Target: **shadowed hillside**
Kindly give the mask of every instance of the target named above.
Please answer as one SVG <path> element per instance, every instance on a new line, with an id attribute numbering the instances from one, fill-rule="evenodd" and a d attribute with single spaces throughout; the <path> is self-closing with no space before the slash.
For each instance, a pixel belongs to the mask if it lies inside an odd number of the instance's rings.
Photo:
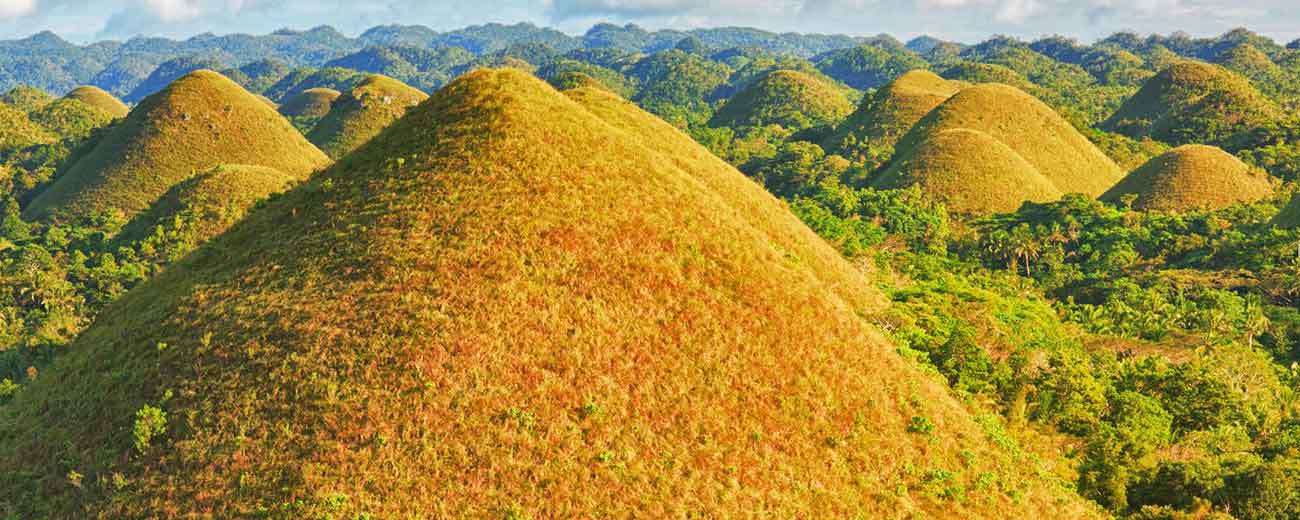
<path id="1" fill-rule="evenodd" d="M 115 119 L 111 114 L 99 108 L 75 99 L 63 98 L 54 101 L 31 113 L 32 121 L 55 133 L 58 137 L 79 139 L 87 136 L 96 129 L 106 126 Z"/>
<path id="2" fill-rule="evenodd" d="M 332 103 L 342 95 L 336 90 L 325 88 L 312 88 L 292 97 L 279 107 L 279 112 L 287 117 L 294 118 L 311 118 L 318 119 L 323 117 L 329 113 Z"/>
<path id="3" fill-rule="evenodd" d="M 373 74 L 348 93 L 336 99 L 330 112 L 315 125 L 307 137 L 330 157 L 341 158 L 365 143 L 403 115 L 406 111 L 427 99 L 427 95 L 394 79 Z"/>
<path id="4" fill-rule="evenodd" d="M 288 188 L 296 179 L 291 175 L 266 167 L 238 165 L 221 165 L 179 183 L 125 226 L 115 238 L 118 243 L 127 244 L 141 240 L 158 231 L 174 235 L 184 235 L 185 242 L 197 245 L 223 232 L 241 219 L 256 202 Z"/>
<path id="5" fill-rule="evenodd" d="M 608 93 L 580 88 L 565 96 L 521 72 L 481 70 L 452 83 L 374 139 L 307 184 L 280 197 L 114 305 L 0 417 L 0 493 L 18 516 L 357 518 L 599 516 L 634 510 L 652 517 L 741 516 L 757 511 L 779 517 L 1090 517 L 1088 506 L 1037 475 L 1041 469 L 993 441 L 938 380 L 899 356 L 862 318 L 882 306 L 882 298 L 860 274 L 762 189 L 661 121 Z M 963 488 L 961 501 L 940 498 L 948 485 Z M 68 467 L 82 475 L 80 488 L 68 485 Z"/>
<path id="6" fill-rule="evenodd" d="M 260 165 L 278 169 L 298 179 L 304 179 L 315 170 L 328 164 L 328 158 L 308 142 L 282 117 L 260 100 L 221 75 L 211 71 L 197 71 L 186 76 L 144 101 L 97 143 L 94 148 L 65 170 L 55 182 L 25 209 L 25 217 L 64 221 L 105 213 L 118 213 L 129 218 L 147 207 L 176 184 L 199 172 L 223 163 Z"/>
<path id="7" fill-rule="evenodd" d="M 1126 196 L 1135 197 L 1131 207 L 1140 210 L 1185 211 L 1200 209 L 1217 209 L 1241 202 L 1252 202 L 1268 196 L 1273 190 L 1266 174 L 1250 167 L 1235 157 L 1216 147 L 1201 145 L 1183 145 L 1155 158 L 1133 172 L 1100 198 L 1105 201 L 1115 203 L 1125 200 Z"/>

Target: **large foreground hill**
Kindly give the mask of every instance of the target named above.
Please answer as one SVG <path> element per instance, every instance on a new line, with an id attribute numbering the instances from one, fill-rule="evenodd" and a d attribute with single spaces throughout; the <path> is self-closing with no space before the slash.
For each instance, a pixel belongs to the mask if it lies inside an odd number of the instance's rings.
<path id="1" fill-rule="evenodd" d="M 277 518 L 607 516 L 637 511 L 647 516 L 1081 518 L 1092 511 L 999 436 L 995 422 L 975 422 L 939 380 L 906 361 L 865 321 L 883 302 L 865 278 L 758 186 L 666 124 L 608 93 L 582 88 L 567 97 L 522 72 L 484 70 L 452 83 L 364 146 L 309 182 L 255 210 L 245 220 L 115 304 L 0 415 L 0 508 L 25 518 L 266 517 Z"/>

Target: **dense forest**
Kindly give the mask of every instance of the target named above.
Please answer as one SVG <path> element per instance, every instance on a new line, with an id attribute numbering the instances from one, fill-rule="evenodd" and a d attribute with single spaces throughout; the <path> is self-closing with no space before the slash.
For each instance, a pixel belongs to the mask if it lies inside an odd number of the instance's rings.
<path id="1" fill-rule="evenodd" d="M 203 261 L 224 255 L 243 263 L 247 253 L 219 248 L 260 247 L 253 232 L 305 214 L 317 220 L 284 225 L 307 234 L 381 234 L 387 220 L 347 219 L 314 213 L 339 207 L 365 216 L 408 206 L 378 194 L 408 184 L 402 173 L 433 153 L 407 147 L 420 122 L 449 142 L 508 161 L 532 152 L 496 150 L 440 127 L 476 129 L 449 106 L 494 103 L 456 80 L 466 76 L 552 110 L 555 127 L 502 116 L 541 147 L 585 133 L 590 115 L 520 79 L 473 77 L 478 68 L 523 71 L 625 128 L 653 128 L 599 95 L 628 100 L 702 145 L 699 154 L 660 133 L 637 135 L 627 161 L 715 171 L 705 149 L 762 187 L 863 274 L 885 302 L 860 314 L 910 368 L 936 380 L 1013 460 L 980 461 L 973 450 L 950 454 L 957 469 L 912 468 L 892 492 L 978 516 L 990 488 L 1016 504 L 1040 499 L 1011 485 L 1015 465 L 1038 467 L 1038 477 L 1087 500 L 1090 514 L 1135 519 L 1300 519 L 1300 162 L 1300 42 L 1281 44 L 1241 28 L 1213 38 L 1120 33 L 1087 45 L 1061 36 L 1028 41 L 999 36 L 973 44 L 918 38 L 778 34 L 743 28 L 662 31 L 603 24 L 578 37 L 522 23 L 439 32 L 416 26 L 378 26 L 353 39 L 327 27 L 298 32 L 71 44 L 50 33 L 0 43 L 0 408 L 24 406 L 0 421 L 21 421 L 36 407 L 38 382 L 78 348 L 107 335 L 105 322 L 155 311 L 124 295 L 161 293 L 169 272 L 202 273 Z M 182 430 L 165 399 L 130 404 L 130 460 Z M 131 490 L 128 478 L 71 463 L 57 470 L 69 489 Z M 944 416 L 908 415 L 906 431 L 948 455 Z M 718 250 L 760 260 L 766 254 L 705 241 L 699 262 L 673 268 L 711 270 Z M 796 241 L 777 245 L 789 265 L 817 264 L 816 250 Z M 492 423 L 534 428 L 533 416 L 512 406 Z M 319 505 L 263 510 L 265 517 L 306 517 L 323 511 Z M 425 193 L 440 205 L 496 191 L 478 186 L 466 193 Z M 54 484 L 10 481 L 0 489 L 42 495 Z M 396 174 L 363 187 L 347 175 L 368 169 Z M 0 515 L 42 510 L 0 498 Z M 570 187 L 557 181 L 530 187 L 550 197 Z M 398 278 L 399 259 L 365 266 Z M 602 414 L 594 400 L 574 412 L 582 421 Z M 14 443 L 21 428 L 0 424 L 0 443 Z M 726 202 L 729 215 L 749 216 L 747 200 Z M 683 201 L 682 215 L 712 205 L 703 198 Z M 448 233 L 468 233 L 473 224 L 439 222 Z M 105 377 L 129 379 L 127 367 L 104 366 Z M 520 519 L 526 512 L 511 506 L 491 514 Z M 146 345 L 164 358 L 174 341 Z M 293 290 L 309 291 L 320 282 L 304 277 Z M 596 457 L 603 463 L 624 456 L 611 448 Z M 775 238 L 794 232 L 757 227 Z M 779 293 L 792 305 L 807 295 Z M 851 441 L 826 434 L 827 446 Z M 197 120 L 207 133 L 186 134 Z M 364 256 L 359 245 L 336 250 Z M 637 462 L 617 470 L 639 475 Z"/>

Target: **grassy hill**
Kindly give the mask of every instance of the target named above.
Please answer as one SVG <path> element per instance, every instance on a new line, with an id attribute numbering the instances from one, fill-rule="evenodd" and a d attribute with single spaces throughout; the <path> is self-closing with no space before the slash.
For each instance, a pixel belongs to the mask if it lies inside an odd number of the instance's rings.
<path id="1" fill-rule="evenodd" d="M 1289 203 L 1275 216 L 1271 223 L 1275 226 L 1287 229 L 1291 229 L 1300 228 L 1300 195 L 1292 197 Z"/>
<path id="2" fill-rule="evenodd" d="M 962 84 L 946 80 L 927 70 L 914 70 L 904 74 L 874 94 L 867 97 L 856 111 L 838 127 L 835 131 L 822 145 L 826 150 L 853 159 L 860 159 L 869 152 L 870 148 L 892 148 L 903 135 L 927 114 L 959 91 Z"/>
<path id="3" fill-rule="evenodd" d="M 1261 126 L 1277 120 L 1280 115 L 1279 108 L 1242 77 L 1221 67 L 1201 62 L 1186 61 L 1173 64 L 1149 80 L 1108 119 L 1101 124 L 1102 128 L 1134 137 L 1148 137 L 1173 144 L 1204 143 L 1221 143 L 1239 131 Z"/>
<path id="4" fill-rule="evenodd" d="M 273 201 L 114 305 L 0 415 L 0 494 L 17 516 L 340 518 L 602 516 L 635 510 L 650 516 L 740 516 L 757 511 L 779 517 L 1092 517 L 1088 506 L 1039 474 L 992 421 L 975 422 L 938 379 L 900 357 L 863 318 L 883 304 L 864 276 L 755 184 L 664 123 L 610 94 L 585 88 L 563 95 L 522 72 L 482 70 L 452 83 L 372 141 L 306 184 Z"/>
<path id="5" fill-rule="evenodd" d="M 786 70 L 776 70 L 758 79 L 727 101 L 711 120 L 710 125 L 738 128 L 777 125 L 793 130 L 836 124 L 852 112 L 853 105 L 841 90 L 817 78 L 801 72 Z"/>
<path id="6" fill-rule="evenodd" d="M 27 86 L 18 86 L 0 95 L 0 102 L 28 113 L 34 112 L 52 102 L 57 98 L 42 90 Z"/>
<path id="7" fill-rule="evenodd" d="M 37 144 L 46 144 L 56 142 L 58 137 L 42 126 L 33 122 L 27 114 L 21 110 L 4 103 L 0 103 L 0 153 L 13 151 Z"/>
<path id="8" fill-rule="evenodd" d="M 70 220 L 102 213 L 119 213 L 128 218 L 145 209 L 179 182 L 218 164 L 249 164 L 274 168 L 301 179 L 329 163 L 328 158 L 308 142 L 281 116 L 257 98 L 221 75 L 211 71 L 196 71 L 176 81 L 160 92 L 146 99 L 99 141 L 94 148 L 61 173 L 57 180 L 24 210 L 27 218 L 50 218 L 56 221 Z"/>
<path id="9" fill-rule="evenodd" d="M 111 123 L 116 118 L 107 112 L 99 108 L 75 99 L 63 98 L 50 103 L 30 114 L 32 121 L 55 133 L 58 137 L 78 139 L 86 137 L 95 130 Z"/>
<path id="10" fill-rule="evenodd" d="M 963 128 L 981 131 L 1006 144 L 1048 179 L 1063 193 L 1081 193 L 1096 197 L 1112 186 L 1124 175 L 1118 166 L 1047 105 L 1025 92 L 1010 86 L 998 84 L 981 84 L 964 89 L 933 110 L 905 135 L 897 144 L 898 156 L 906 156 L 922 143 L 945 130 Z"/>
<path id="11" fill-rule="evenodd" d="M 242 165 L 220 165 L 178 184 L 125 226 L 115 238 L 119 244 L 128 244 L 140 241 L 155 233 L 182 235 L 181 241 L 196 246 L 223 232 L 240 220 L 255 203 L 273 194 L 282 192 L 298 179 L 293 176 L 271 168 Z"/>
<path id="12" fill-rule="evenodd" d="M 64 99 L 71 99 L 79 101 L 102 110 L 115 118 L 124 118 L 129 112 L 129 108 L 120 100 L 108 92 L 93 86 L 81 86 L 69 92 Z"/>
<path id="13" fill-rule="evenodd" d="M 339 91 L 327 88 L 312 88 L 292 97 L 279 107 L 279 112 L 287 117 L 294 118 L 314 118 L 318 119 L 328 114 L 332 103 L 342 95 Z"/>
<path id="14" fill-rule="evenodd" d="M 950 211 L 968 215 L 981 215 L 1013 212 L 1027 201 L 1047 202 L 1059 199 L 1063 194 L 1055 185 L 1015 151 L 999 140 L 981 131 L 959 128 L 938 132 L 893 161 L 889 167 L 872 181 L 875 188 L 894 189 L 915 185 L 944 203 Z"/>
<path id="15" fill-rule="evenodd" d="M 1217 147 L 1201 145 L 1183 145 L 1155 158 L 1133 172 L 1100 198 L 1106 202 L 1118 203 L 1135 196 L 1131 206 L 1139 210 L 1184 211 L 1199 209 L 1217 209 L 1241 202 L 1252 202 L 1268 196 L 1274 191 L 1267 174 L 1251 167 Z"/>
<path id="16" fill-rule="evenodd" d="M 348 93 L 338 98 L 329 113 L 314 126 L 307 137 L 329 156 L 337 159 L 343 157 L 368 141 L 399 118 L 412 107 L 427 99 L 427 95 L 394 79 L 373 74 Z"/>

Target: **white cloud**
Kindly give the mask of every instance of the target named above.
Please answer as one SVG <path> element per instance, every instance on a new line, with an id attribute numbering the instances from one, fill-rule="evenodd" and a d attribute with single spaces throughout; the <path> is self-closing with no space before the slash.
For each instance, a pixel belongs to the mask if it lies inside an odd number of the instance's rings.
<path id="1" fill-rule="evenodd" d="M 34 13 L 37 7 L 36 0 L 0 0 L 0 19 L 14 18 L 28 15 Z"/>
<path id="2" fill-rule="evenodd" d="M 202 12 L 200 6 L 190 0 L 144 0 L 145 3 L 161 21 L 170 23 L 188 21 L 197 18 Z"/>

